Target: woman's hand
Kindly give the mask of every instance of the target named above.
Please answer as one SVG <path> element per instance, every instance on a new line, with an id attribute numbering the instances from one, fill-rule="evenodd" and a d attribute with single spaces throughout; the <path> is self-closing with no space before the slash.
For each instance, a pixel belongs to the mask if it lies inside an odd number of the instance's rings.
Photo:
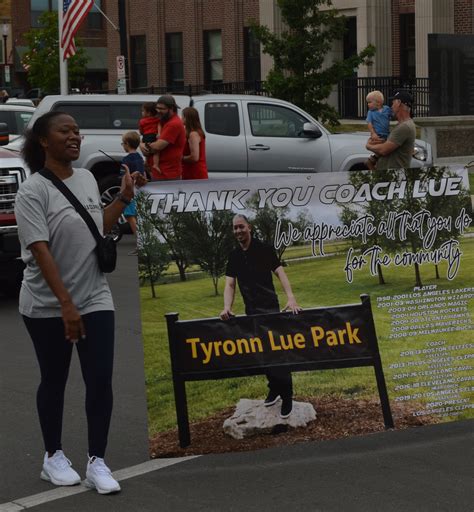
<path id="1" fill-rule="evenodd" d="M 80 339 L 84 339 L 86 335 L 84 325 L 81 316 L 78 311 L 74 304 L 69 300 L 61 304 L 61 312 L 65 330 L 65 338 L 71 342 L 76 343 Z"/>
<path id="2" fill-rule="evenodd" d="M 139 188 L 147 184 L 148 183 L 148 179 L 144 175 L 137 171 L 136 171 L 131 174 L 132 181 L 133 180 L 136 187 Z"/>
<path id="3" fill-rule="evenodd" d="M 134 198 L 135 193 L 134 188 L 134 180 L 131 175 L 128 166 L 122 163 L 122 167 L 124 168 L 125 172 L 122 178 L 121 184 L 120 193 L 124 198 L 130 201 Z"/>

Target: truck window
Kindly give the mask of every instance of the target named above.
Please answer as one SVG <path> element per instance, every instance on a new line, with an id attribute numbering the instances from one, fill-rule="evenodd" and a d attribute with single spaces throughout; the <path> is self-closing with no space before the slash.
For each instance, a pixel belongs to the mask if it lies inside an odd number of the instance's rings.
<path id="1" fill-rule="evenodd" d="M 227 102 L 210 102 L 205 105 L 205 131 L 212 134 L 230 136 L 236 136 L 240 135 L 240 127 L 238 106 L 237 103 Z"/>
<path id="2" fill-rule="evenodd" d="M 260 104 L 248 104 L 248 109 L 251 129 L 253 136 L 272 137 L 284 137 L 295 138 L 303 136 L 303 125 L 307 120 L 294 110 L 284 107 L 276 105 Z"/>
<path id="3" fill-rule="evenodd" d="M 79 103 L 58 103 L 54 105 L 53 110 L 58 110 L 66 112 L 74 117 L 81 129 L 104 129 L 135 130 L 138 128 L 138 122 L 141 116 L 141 103 L 119 103 L 113 104 L 98 102 L 88 103 L 83 102 Z"/>

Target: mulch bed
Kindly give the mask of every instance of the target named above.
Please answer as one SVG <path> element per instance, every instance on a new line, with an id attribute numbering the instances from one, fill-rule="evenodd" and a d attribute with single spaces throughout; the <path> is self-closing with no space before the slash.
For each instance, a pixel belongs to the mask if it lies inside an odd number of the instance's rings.
<path id="1" fill-rule="evenodd" d="M 337 396 L 329 395 L 315 397 L 295 397 L 296 401 L 310 402 L 316 410 L 317 418 L 306 427 L 294 429 L 282 425 L 272 434 L 264 434 L 240 440 L 234 439 L 223 432 L 222 427 L 224 420 L 233 414 L 235 408 L 228 408 L 204 420 L 190 424 L 191 445 L 183 449 L 179 447 L 177 428 L 160 433 L 150 439 L 150 454 L 152 458 L 161 458 L 205 454 L 256 450 L 281 445 L 290 445 L 302 442 L 328 440 L 384 431 L 383 419 L 379 399 L 349 399 Z M 439 421 L 436 417 L 430 416 L 413 417 L 413 412 L 422 408 L 421 404 L 392 403 L 391 408 L 396 430 L 436 423 Z"/>

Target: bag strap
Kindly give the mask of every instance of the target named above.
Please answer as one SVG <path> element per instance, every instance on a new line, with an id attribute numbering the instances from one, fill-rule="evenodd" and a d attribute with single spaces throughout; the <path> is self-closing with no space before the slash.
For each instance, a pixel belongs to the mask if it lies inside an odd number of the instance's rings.
<path id="1" fill-rule="evenodd" d="M 42 170 L 38 171 L 43 177 L 51 181 L 73 206 L 86 223 L 97 243 L 99 244 L 104 237 L 100 233 L 94 220 L 77 198 L 63 182 L 60 178 L 59 178 L 50 170 L 44 167 Z"/>

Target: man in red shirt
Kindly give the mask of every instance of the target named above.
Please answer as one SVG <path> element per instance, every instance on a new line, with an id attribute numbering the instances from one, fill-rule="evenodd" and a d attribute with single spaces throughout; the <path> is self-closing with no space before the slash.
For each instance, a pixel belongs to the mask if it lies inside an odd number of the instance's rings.
<path id="1" fill-rule="evenodd" d="M 183 152 L 186 141 L 185 129 L 182 121 L 177 114 L 178 105 L 172 95 L 163 95 L 158 100 L 156 109 L 160 118 L 160 129 L 159 138 L 154 142 L 144 144 L 144 151 L 145 155 L 157 152 L 159 153 L 159 172 L 152 168 L 152 180 L 159 180 L 181 179 L 182 171 L 182 160 Z"/>

